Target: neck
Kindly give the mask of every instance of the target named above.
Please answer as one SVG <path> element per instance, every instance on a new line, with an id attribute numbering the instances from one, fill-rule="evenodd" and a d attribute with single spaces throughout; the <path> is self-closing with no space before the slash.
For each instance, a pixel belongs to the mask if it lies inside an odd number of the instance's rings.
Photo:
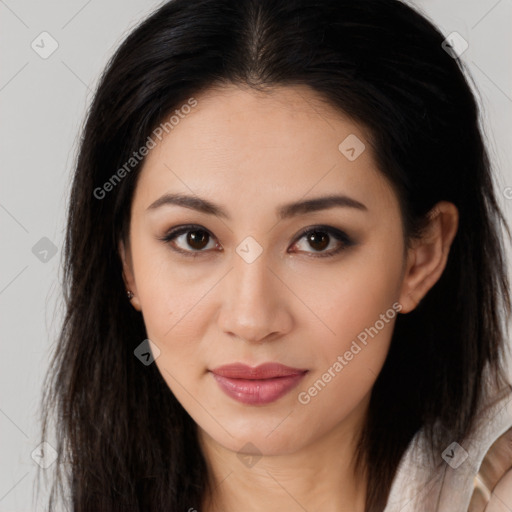
<path id="1" fill-rule="evenodd" d="M 364 512 L 367 485 L 366 476 L 355 472 L 354 465 L 355 450 L 364 419 L 365 407 L 361 407 L 356 410 L 340 424 L 320 438 L 292 453 L 273 455 L 261 455 L 259 459 L 247 457 L 242 461 L 240 455 L 221 446 L 203 430 L 199 429 L 199 440 L 206 459 L 212 491 L 204 498 L 201 510 L 205 512 L 233 512 L 243 510 L 247 512 L 263 512 L 318 510 L 325 512 Z"/>

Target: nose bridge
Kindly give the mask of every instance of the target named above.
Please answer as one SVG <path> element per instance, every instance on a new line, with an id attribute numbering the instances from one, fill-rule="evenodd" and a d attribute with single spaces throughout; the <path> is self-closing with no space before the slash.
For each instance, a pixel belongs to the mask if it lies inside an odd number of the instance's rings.
<path id="1" fill-rule="evenodd" d="M 291 321 L 287 307 L 287 302 L 282 293 L 282 284 L 270 269 L 268 254 L 263 250 L 255 259 L 253 251 L 252 256 L 248 257 L 255 248 L 249 240 L 247 245 L 242 242 L 233 257 L 233 267 L 224 284 L 222 306 L 220 317 L 220 326 L 225 332 L 229 332 L 248 341 L 259 341 L 274 333 L 283 333 L 290 327 Z"/>
<path id="2" fill-rule="evenodd" d="M 263 297 L 267 295 L 271 286 L 270 279 L 272 275 L 269 269 L 269 259 L 266 254 L 262 254 L 253 261 L 248 261 L 238 255 L 234 257 L 232 276 L 231 276 L 235 286 L 234 290 L 237 302 L 254 303 L 256 306 L 259 302 L 264 303 Z"/>

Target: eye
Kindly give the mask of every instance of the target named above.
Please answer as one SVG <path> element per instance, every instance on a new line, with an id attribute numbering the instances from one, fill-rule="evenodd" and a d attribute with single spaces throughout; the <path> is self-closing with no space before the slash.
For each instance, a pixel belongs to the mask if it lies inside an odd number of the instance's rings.
<path id="1" fill-rule="evenodd" d="M 209 249 L 221 248 L 219 244 L 213 240 L 213 236 L 208 230 L 197 225 L 185 225 L 171 230 L 164 236 L 159 239 L 164 242 L 170 244 L 173 250 L 186 256 L 195 257 Z M 302 238 L 306 238 L 307 242 L 314 250 L 304 252 L 313 252 L 312 257 L 327 257 L 332 256 L 355 244 L 345 233 L 335 228 L 327 226 L 314 226 L 303 230 L 297 238 L 293 245 L 295 247 Z M 334 249 L 327 251 L 324 250 L 334 243 Z"/>
<path id="2" fill-rule="evenodd" d="M 312 252 L 317 254 L 313 254 L 312 257 L 328 257 L 336 255 L 344 249 L 354 245 L 354 243 L 348 235 L 338 229 L 327 226 L 314 226 L 316 227 L 311 227 L 301 232 L 297 239 L 299 242 L 302 238 L 306 238 L 306 243 L 315 250 Z M 335 240 L 338 244 L 334 243 L 334 248 L 326 252 L 322 252 L 334 242 Z M 296 241 L 294 245 L 298 245 Z"/>
<path id="3" fill-rule="evenodd" d="M 182 226 L 167 233 L 161 240 L 170 244 L 171 244 L 172 249 L 187 256 L 195 257 L 201 252 L 206 252 L 202 249 L 208 248 L 208 242 L 212 241 L 212 235 L 205 229 L 200 226 L 192 225 Z M 219 247 L 217 243 L 215 243 L 209 248 L 214 248 Z M 178 247 L 177 241 L 182 247 Z"/>

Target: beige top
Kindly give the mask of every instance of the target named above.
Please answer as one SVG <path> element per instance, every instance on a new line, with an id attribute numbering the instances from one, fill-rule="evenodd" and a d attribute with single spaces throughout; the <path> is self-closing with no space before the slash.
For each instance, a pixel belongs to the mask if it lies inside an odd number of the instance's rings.
<path id="1" fill-rule="evenodd" d="M 441 465 L 435 469 L 425 463 L 424 450 L 424 439 L 421 430 L 413 439 L 402 459 L 393 482 L 385 512 L 512 512 L 512 394 L 509 394 L 480 415 L 480 424 L 474 429 L 474 434 L 459 444 L 454 440 L 440 455 Z"/>

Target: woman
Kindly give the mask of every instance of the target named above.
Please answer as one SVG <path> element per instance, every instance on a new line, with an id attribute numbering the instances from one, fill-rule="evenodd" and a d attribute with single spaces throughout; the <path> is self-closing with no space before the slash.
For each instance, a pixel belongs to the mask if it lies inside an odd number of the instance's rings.
<path id="1" fill-rule="evenodd" d="M 502 368 L 510 303 L 501 228 L 508 228 L 496 202 L 491 172 L 478 121 L 478 109 L 454 51 L 445 51 L 444 36 L 421 15 L 397 0 L 322 1 L 230 0 L 173 1 L 162 6 L 127 37 L 104 72 L 85 125 L 70 201 L 65 257 L 67 311 L 46 397 L 43 439 L 52 405 L 58 411 L 59 462 L 69 462 L 69 495 L 73 510 L 330 511 L 461 510 L 484 505 L 473 481 L 489 447 L 509 430 L 510 385 Z M 490 490 L 501 482 L 512 455 L 508 455 Z"/>

